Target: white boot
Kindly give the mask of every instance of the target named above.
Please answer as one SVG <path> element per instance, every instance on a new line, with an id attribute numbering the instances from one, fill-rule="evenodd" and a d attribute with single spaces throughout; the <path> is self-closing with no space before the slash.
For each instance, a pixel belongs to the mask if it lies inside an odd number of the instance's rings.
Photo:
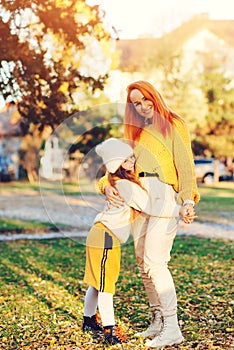
<path id="1" fill-rule="evenodd" d="M 159 335 L 156 336 L 153 340 L 147 341 L 145 345 L 149 347 L 155 348 L 159 348 L 163 346 L 170 345 L 178 344 L 182 343 L 184 339 L 181 332 L 178 324 L 177 315 L 173 315 L 173 316 L 164 317 L 164 322 L 162 330 Z"/>
<path id="2" fill-rule="evenodd" d="M 145 331 L 136 333 L 135 336 L 137 337 L 148 338 L 146 337 L 152 338 L 158 335 L 162 329 L 163 326 L 162 319 L 161 311 L 157 308 L 152 308 L 152 320 L 149 326 Z"/>

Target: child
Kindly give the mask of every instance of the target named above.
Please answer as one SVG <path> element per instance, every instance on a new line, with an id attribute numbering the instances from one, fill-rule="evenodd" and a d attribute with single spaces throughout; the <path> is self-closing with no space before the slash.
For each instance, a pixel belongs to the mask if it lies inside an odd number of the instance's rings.
<path id="1" fill-rule="evenodd" d="M 115 322 L 113 302 L 113 296 L 115 292 L 115 284 L 118 278 L 120 267 L 120 244 L 126 242 L 130 234 L 131 224 L 136 217 L 137 212 L 143 212 L 147 215 L 157 215 L 157 198 L 150 201 L 147 190 L 143 188 L 135 172 L 135 159 L 132 148 L 127 144 L 115 138 L 111 138 L 96 146 L 96 153 L 101 156 L 109 174 L 109 181 L 118 191 L 120 195 L 125 201 L 124 205 L 117 208 L 108 204 L 102 212 L 97 215 L 94 221 L 94 225 L 90 230 L 87 237 L 86 246 L 86 264 L 84 280 L 89 286 L 85 296 L 83 330 L 102 330 L 101 326 L 96 319 L 96 310 L 98 305 L 99 311 L 103 326 L 104 336 L 105 343 L 110 344 L 122 343 L 122 341 L 115 331 Z"/>

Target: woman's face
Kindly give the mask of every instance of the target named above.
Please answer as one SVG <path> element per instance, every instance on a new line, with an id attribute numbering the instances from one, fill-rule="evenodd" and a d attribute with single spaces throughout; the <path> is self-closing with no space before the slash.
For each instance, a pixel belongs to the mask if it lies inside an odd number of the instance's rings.
<path id="1" fill-rule="evenodd" d="M 133 89 L 130 94 L 130 99 L 134 107 L 138 114 L 144 118 L 145 118 L 145 121 L 152 118 L 154 114 L 154 106 L 153 102 L 149 100 L 137 89 Z"/>
<path id="2" fill-rule="evenodd" d="M 134 168 L 136 160 L 134 155 L 131 156 L 124 160 L 124 161 L 121 165 L 124 170 L 130 171 L 134 171 Z"/>

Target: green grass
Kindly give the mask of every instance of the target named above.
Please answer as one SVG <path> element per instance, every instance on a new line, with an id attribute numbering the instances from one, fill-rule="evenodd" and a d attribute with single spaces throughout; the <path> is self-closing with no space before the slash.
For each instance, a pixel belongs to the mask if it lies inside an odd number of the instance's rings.
<path id="1" fill-rule="evenodd" d="M 73 183 L 57 181 L 43 181 L 33 184 L 28 183 L 30 182 L 20 181 L 15 181 L 7 183 L 0 183 L 0 191 L 3 195 L 6 194 L 19 195 L 22 193 L 25 195 L 40 195 L 40 193 L 53 194 L 58 194 L 62 195 L 64 194 L 69 195 L 92 194 L 96 194 L 96 187 L 95 181 L 89 181 L 86 179 L 82 179 L 80 183 Z"/>
<path id="2" fill-rule="evenodd" d="M 22 192 L 26 190 L 27 191 L 32 191 L 39 192 L 39 185 L 38 183 L 32 184 L 26 181 L 11 181 L 13 182 L 0 183 L 1 194 L 2 193 L 9 191 L 13 193 L 17 193 L 20 191 Z"/>
<path id="3" fill-rule="evenodd" d="M 198 216 L 198 221 L 204 222 L 227 223 L 233 223 L 234 201 L 234 183 L 228 183 L 225 185 L 230 187 L 222 187 L 222 181 L 219 187 L 207 187 L 203 186 L 199 187 L 199 192 L 201 196 L 201 200 L 196 206 L 196 212 Z"/>
<path id="4" fill-rule="evenodd" d="M 72 227 L 68 225 L 64 224 L 59 224 L 61 223 L 54 224 L 50 222 L 49 222 L 27 221 L 18 219 L 4 218 L 0 218 L 0 234 L 9 233 L 7 234 L 14 233 L 35 233 L 52 232 L 56 232 L 60 230 L 67 230 L 72 229 Z"/>
<path id="5" fill-rule="evenodd" d="M 51 349 L 62 350 L 105 349 L 100 339 L 81 332 L 83 305 L 86 287 L 83 282 L 83 278 L 85 263 L 85 247 L 77 241 L 69 239 L 56 240 L 4 242 L 0 244 L 0 348 L 9 350 L 18 349 Z M 175 241 L 170 266 L 174 277 L 178 297 L 179 317 L 182 330 L 186 340 L 178 349 L 231 349 L 232 334 L 233 282 L 232 268 L 234 243 L 230 241 L 215 240 L 178 236 Z M 134 332 L 145 328 L 149 320 L 149 313 L 147 301 L 142 282 L 136 267 L 133 243 L 122 246 L 121 274 L 117 286 L 116 294 L 114 298 L 116 318 L 129 335 L 128 343 L 124 345 L 122 349 L 145 349 L 144 342 L 133 337 Z"/>
<path id="6" fill-rule="evenodd" d="M 22 220 L 18 219 L 2 218 L 0 218 L 0 233 L 9 231 L 12 232 L 34 232 L 45 231 L 49 229 L 50 228 L 55 230 L 56 228 L 57 227 L 48 222 L 27 221 Z"/>
<path id="7" fill-rule="evenodd" d="M 82 334 L 81 330 L 84 297 L 86 288 L 82 281 L 85 263 L 85 250 L 83 245 L 71 239 L 62 239 L 58 240 L 0 242 L 0 350 L 37 349 L 64 350 L 103 349 L 104 347 L 99 338 L 94 338 L 89 334 Z M 233 259 L 233 242 L 179 236 L 175 242 L 170 266 L 174 277 L 177 290 L 180 323 L 186 342 L 178 349 L 231 349 L 233 329 Z M 129 335 L 129 340 L 123 349 L 145 349 L 144 342 L 133 337 L 134 332 L 145 328 L 149 320 L 149 312 L 144 288 L 136 267 L 135 258 L 132 243 L 122 248 L 121 274 L 117 286 L 117 292 L 114 300 L 117 320 Z M 202 186 L 198 188 L 201 195 L 201 201 L 195 208 L 201 222 L 231 223 L 234 210 L 234 183 L 220 183 L 219 186 L 213 187 Z M 45 231 L 52 223 L 27 222 L 13 219 L 0 219 L 0 230 Z M 40 186 L 26 183 L 17 182 L 9 184 L 0 184 L 1 190 L 9 195 L 32 194 L 40 194 Z M 79 195 L 79 189 L 76 184 L 72 184 L 44 183 L 42 189 L 52 194 Z M 84 184 L 83 193 L 91 193 L 89 184 Z"/>

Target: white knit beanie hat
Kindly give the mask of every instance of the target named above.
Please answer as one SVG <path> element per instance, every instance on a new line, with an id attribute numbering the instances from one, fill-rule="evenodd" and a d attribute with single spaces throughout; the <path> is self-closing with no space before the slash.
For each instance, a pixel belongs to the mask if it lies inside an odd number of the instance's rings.
<path id="1" fill-rule="evenodd" d="M 102 157 L 103 162 L 110 173 L 115 173 L 125 159 L 132 155 L 133 155 L 133 149 L 127 144 L 115 138 L 110 138 L 101 143 L 96 146 L 95 150 L 97 154 L 101 157 Z"/>

